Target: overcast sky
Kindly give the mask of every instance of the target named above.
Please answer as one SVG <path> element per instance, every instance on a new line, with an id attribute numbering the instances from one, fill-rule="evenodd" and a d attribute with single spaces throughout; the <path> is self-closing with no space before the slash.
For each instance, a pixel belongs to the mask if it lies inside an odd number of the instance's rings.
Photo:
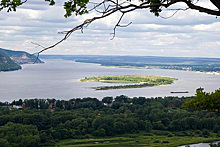
<path id="1" fill-rule="evenodd" d="M 121 55 L 162 56 L 216 57 L 220 57 L 220 18 L 190 10 L 179 12 L 169 19 L 165 19 L 155 16 L 147 10 L 140 10 L 125 15 L 122 24 L 132 23 L 131 25 L 125 28 L 117 28 L 116 37 L 111 41 L 112 36 L 109 34 L 113 32 L 114 25 L 116 24 L 120 14 L 118 13 L 93 23 L 84 29 L 84 33 L 78 32 L 73 33 L 69 39 L 51 50 L 44 52 L 44 54 L 84 55 Z M 87 18 L 97 15 L 95 12 L 84 16 L 73 16 L 69 18 L 64 18 L 64 13 L 62 3 L 59 3 L 55 6 L 51 7 L 43 0 L 29 0 L 27 3 L 17 9 L 17 12 L 13 12 L 7 13 L 6 10 L 0 11 L 0 48 L 19 50 L 23 50 L 32 53 L 41 50 L 30 42 L 35 42 L 47 47 L 60 40 L 64 36 L 56 33 L 59 32 L 68 30 L 81 23 Z M 175 11 L 164 11 L 161 15 L 165 17 L 171 16 Z M 211 4 L 199 2 L 199 4 L 214 8 Z"/>

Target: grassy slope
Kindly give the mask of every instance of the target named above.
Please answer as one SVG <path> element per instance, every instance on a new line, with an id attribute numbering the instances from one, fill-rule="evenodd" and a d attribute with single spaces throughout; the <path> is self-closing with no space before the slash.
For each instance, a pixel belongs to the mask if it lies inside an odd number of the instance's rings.
<path id="1" fill-rule="evenodd" d="M 209 142 L 217 140 L 219 140 L 219 138 L 214 135 L 213 136 L 208 138 L 200 137 L 196 136 L 196 137 L 185 136 L 181 137 L 177 136 L 170 137 L 166 136 L 158 136 L 154 135 L 150 136 L 146 136 L 142 133 L 140 134 L 133 134 L 129 135 L 129 134 L 123 136 L 113 137 L 100 138 L 86 139 L 77 139 L 65 140 L 58 143 L 57 146 L 62 147 L 80 147 L 78 146 L 86 147 L 90 146 L 105 147 L 131 147 L 143 146 L 148 147 L 176 147 L 182 145 L 198 143 L 203 142 Z M 170 143 L 163 143 L 163 141 L 167 141 Z M 159 143 L 154 143 L 155 141 L 159 141 Z"/>

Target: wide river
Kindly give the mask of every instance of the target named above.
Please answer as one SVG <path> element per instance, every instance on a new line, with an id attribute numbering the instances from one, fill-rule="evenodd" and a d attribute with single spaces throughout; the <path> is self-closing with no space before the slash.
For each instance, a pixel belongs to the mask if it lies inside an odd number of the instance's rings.
<path id="1" fill-rule="evenodd" d="M 137 97 L 141 96 L 150 97 L 178 96 L 190 96 L 194 95 L 197 88 L 201 87 L 205 88 L 205 91 L 210 92 L 214 91 L 216 89 L 220 88 L 220 75 L 210 75 L 203 73 L 199 73 L 188 71 L 171 70 L 157 69 L 139 69 L 117 68 L 113 68 L 101 66 L 97 64 L 83 63 L 79 63 L 72 61 L 63 60 L 44 60 L 46 64 L 33 64 L 23 65 L 23 69 L 18 71 L 6 72 L 0 72 L 0 101 L 9 101 L 21 99 L 42 98 L 49 98 L 64 99 L 90 97 L 95 97 L 100 99 L 106 96 L 126 95 L 130 97 Z M 78 79 L 86 77 L 96 76 L 111 75 L 129 75 L 129 74 L 152 75 L 170 76 L 179 79 L 179 80 L 170 85 L 140 88 L 111 90 L 96 91 L 91 87 L 110 85 L 117 85 L 112 83 L 86 82 L 79 82 Z M 181 94 L 171 94 L 170 91 L 189 91 L 189 93 Z"/>

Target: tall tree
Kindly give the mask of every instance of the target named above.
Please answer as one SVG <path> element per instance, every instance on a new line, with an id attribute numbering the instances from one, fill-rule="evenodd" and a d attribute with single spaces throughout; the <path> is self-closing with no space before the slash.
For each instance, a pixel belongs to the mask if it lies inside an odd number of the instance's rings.
<path id="1" fill-rule="evenodd" d="M 209 93 L 203 92 L 203 88 L 202 90 L 201 88 L 196 91 L 196 97 L 195 97 L 184 103 L 183 107 L 188 109 L 197 110 L 204 110 L 212 112 L 216 112 L 220 113 L 220 89 L 216 90 L 214 91 L 216 92 Z"/>

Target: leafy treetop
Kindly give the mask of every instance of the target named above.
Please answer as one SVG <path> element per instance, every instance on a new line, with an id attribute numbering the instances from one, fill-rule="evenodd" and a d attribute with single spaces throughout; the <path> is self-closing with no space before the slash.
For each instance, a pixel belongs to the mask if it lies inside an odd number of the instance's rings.
<path id="1" fill-rule="evenodd" d="M 201 88 L 196 91 L 196 97 L 193 98 L 186 102 L 185 103 L 183 106 L 185 108 L 195 110 L 204 110 L 212 112 L 216 112 L 220 113 L 220 89 L 216 90 L 214 91 L 216 92 L 209 93 L 203 92 L 202 88 Z"/>
<path id="2" fill-rule="evenodd" d="M 210 0 L 211 3 L 216 6 L 217 9 L 215 10 L 209 8 L 203 7 L 196 5 L 196 3 L 200 0 L 197 0 L 195 3 L 194 0 L 139 0 L 139 5 L 132 4 L 132 0 L 124 0 L 120 4 L 118 0 L 108 0 L 100 1 L 100 3 L 90 2 L 92 1 L 86 0 L 67 0 L 65 1 L 64 2 L 64 8 L 66 11 L 65 17 L 68 17 L 75 13 L 75 15 L 81 15 L 89 12 L 89 10 L 87 10 L 87 4 L 90 3 L 94 4 L 96 8 L 97 7 L 107 3 L 110 5 L 104 5 L 106 6 L 105 10 L 113 10 L 120 11 L 124 13 L 136 10 L 136 9 L 140 9 L 149 8 L 151 13 L 152 12 L 157 16 L 159 16 L 159 14 L 162 10 L 162 8 L 167 8 L 172 5 L 178 3 L 185 3 L 188 7 L 188 9 L 192 9 L 200 11 L 198 12 L 203 12 L 211 15 L 220 16 L 220 1 L 218 0 Z M 7 10 L 7 12 L 14 11 L 16 11 L 16 8 L 21 5 L 27 2 L 27 0 L 21 1 L 23 0 L 1 0 L 0 6 L 0 10 L 3 10 L 5 7 Z M 50 4 L 48 5 L 52 6 L 56 4 L 55 0 L 44 0 Z M 113 7 L 111 8 L 106 8 L 108 7 Z"/>

